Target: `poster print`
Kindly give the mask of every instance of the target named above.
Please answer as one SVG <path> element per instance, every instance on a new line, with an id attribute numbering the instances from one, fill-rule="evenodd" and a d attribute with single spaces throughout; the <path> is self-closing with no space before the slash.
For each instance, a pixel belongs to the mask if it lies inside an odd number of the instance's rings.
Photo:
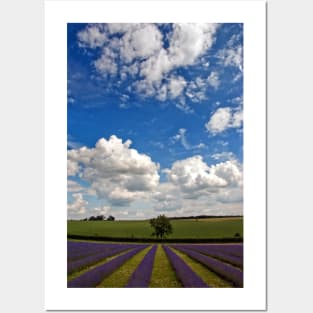
<path id="1" fill-rule="evenodd" d="M 104 288 L 110 292 L 132 290 L 173 290 L 179 294 L 179 290 L 223 290 L 230 294 L 233 289 L 245 290 L 245 240 L 244 180 L 245 122 L 244 82 L 245 78 L 245 22 L 170 22 L 163 23 L 141 22 L 66 22 L 67 85 L 66 122 L 67 195 L 66 228 L 66 272 L 64 270 L 67 292 L 84 294 L 99 293 Z"/>
<path id="2" fill-rule="evenodd" d="M 68 235 L 72 238 L 102 240 L 101 244 L 68 240 L 68 287 L 243 287 L 243 161 L 243 24 L 176 23 L 172 24 L 112 23 L 108 24 L 68 24 L 68 107 Z M 104 240 L 117 242 L 106 244 Z"/>

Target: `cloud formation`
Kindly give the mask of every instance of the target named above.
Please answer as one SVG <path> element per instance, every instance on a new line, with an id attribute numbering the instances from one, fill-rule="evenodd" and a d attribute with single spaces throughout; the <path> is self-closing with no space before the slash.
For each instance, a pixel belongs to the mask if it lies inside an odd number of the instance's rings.
<path id="1" fill-rule="evenodd" d="M 80 216 L 86 213 L 87 209 L 88 201 L 84 200 L 83 198 L 83 194 L 81 193 L 75 193 L 71 195 L 74 199 L 75 200 L 71 203 L 68 203 L 67 208 L 68 206 L 68 215 L 75 216 Z"/>
<path id="2" fill-rule="evenodd" d="M 171 143 L 180 142 L 183 147 L 187 150 L 197 149 L 201 149 L 206 147 L 205 144 L 201 143 L 200 143 L 196 145 L 191 145 L 188 141 L 186 137 L 186 132 L 188 131 L 184 128 L 180 128 L 178 131 L 178 133 L 174 136 L 170 138 Z"/>
<path id="3" fill-rule="evenodd" d="M 212 86 L 214 89 L 218 89 L 218 88 L 220 84 L 219 76 L 217 72 L 216 71 L 212 71 L 209 76 L 208 75 L 207 81 L 211 87 Z"/>
<path id="4" fill-rule="evenodd" d="M 90 25 L 88 26 L 77 34 L 79 45 L 81 47 L 97 48 L 103 46 L 103 45 L 107 40 L 108 39 L 106 34 L 100 26 L 100 25 L 95 24 L 97 25 Z"/>
<path id="5" fill-rule="evenodd" d="M 241 72 L 243 69 L 243 49 L 241 45 L 239 45 L 237 46 L 232 48 L 228 48 L 224 49 L 219 52 L 219 56 L 222 60 L 223 64 L 226 66 L 230 66 L 237 67 Z"/>
<path id="6" fill-rule="evenodd" d="M 209 166 L 199 154 L 198 155 L 174 162 L 171 168 L 163 170 L 167 175 L 168 181 L 159 185 L 158 189 L 153 193 L 154 207 L 154 211 L 175 216 L 180 216 L 204 214 L 211 214 L 215 215 L 226 214 L 237 214 L 241 212 L 242 208 L 242 182 L 243 176 L 241 164 L 234 160 L 219 163 Z"/>
<path id="7" fill-rule="evenodd" d="M 198 155 L 174 162 L 171 168 L 163 171 L 167 174 L 169 182 L 178 188 L 182 194 L 184 198 L 191 199 L 197 199 L 204 195 L 213 197 L 212 194 L 218 194 L 224 190 L 229 188 L 242 187 L 242 170 L 240 164 L 233 160 L 219 163 L 215 165 L 209 166 L 204 162 L 202 156 Z"/>
<path id="8" fill-rule="evenodd" d="M 75 181 L 73 181 L 69 179 L 67 181 L 67 188 L 68 192 L 81 192 L 85 189 L 82 186 Z"/>
<path id="9" fill-rule="evenodd" d="M 121 80 L 125 80 L 128 76 L 133 79 L 138 75 L 130 87 L 142 96 L 149 97 L 153 96 L 162 101 L 169 99 L 173 99 L 184 96 L 183 92 L 187 84 L 186 78 L 176 74 L 173 71 L 180 67 L 184 67 L 193 65 L 199 60 L 201 56 L 211 48 L 215 40 L 215 34 L 220 24 L 201 23 L 203 24 L 185 23 L 170 24 L 170 31 L 165 38 L 156 24 L 133 23 L 131 24 L 115 24 L 91 24 L 77 34 L 78 44 L 80 47 L 99 50 L 100 54 L 93 64 L 98 73 L 105 76 L 108 75 L 115 76 L 120 75 Z M 215 88 L 219 85 L 218 77 L 216 72 L 212 72 L 205 83 Z M 186 111 L 186 105 L 181 98 L 177 107 Z M 232 58 L 228 57 L 227 62 L 234 62 Z"/>
<path id="10" fill-rule="evenodd" d="M 124 142 L 113 134 L 108 140 L 103 138 L 99 139 L 94 148 L 83 147 L 79 149 L 73 149 L 68 151 L 68 162 L 70 169 L 74 168 L 76 169 L 80 167 L 79 174 L 80 178 L 90 183 L 90 188 L 95 191 L 96 195 L 100 198 L 104 198 L 114 205 L 125 205 L 141 196 L 143 192 L 155 189 L 159 183 L 158 164 L 153 162 L 150 157 L 144 154 L 140 154 L 137 150 L 130 148 L 131 143 L 130 139 Z M 74 173 L 78 174 L 78 170 Z"/>
<path id="11" fill-rule="evenodd" d="M 188 142 L 185 135 L 187 130 L 184 128 L 180 128 L 177 134 L 170 139 L 174 142 L 179 141 L 180 141 L 183 147 L 188 150 L 189 148 L 190 150 L 191 146 Z"/>
<path id="12" fill-rule="evenodd" d="M 208 207 L 215 207 L 219 203 L 228 206 L 237 202 L 236 208 L 239 208 L 242 197 L 242 181 L 243 177 L 241 164 L 233 159 L 218 163 L 210 166 L 204 161 L 202 156 L 198 155 L 173 162 L 172 167 L 163 170 L 167 179 L 160 182 L 159 165 L 152 161 L 150 157 L 144 154 L 140 154 L 137 150 L 130 148 L 131 140 L 124 141 L 113 134 L 108 140 L 102 138 L 98 140 L 94 148 L 83 147 L 79 149 L 68 150 L 68 163 L 76 169 L 76 177 L 89 183 L 88 187 L 84 188 L 74 180 L 68 180 L 68 192 L 72 193 L 74 201 L 68 204 L 68 214 L 75 217 L 96 214 L 118 214 L 122 217 L 127 216 L 129 209 L 138 205 L 146 207 L 146 212 L 169 212 L 175 215 L 187 214 L 189 206 L 196 208 L 201 215 Z M 88 208 L 88 201 L 83 198 L 83 194 L 90 196 L 96 195 L 100 199 L 106 201 L 110 204 L 95 208 Z M 115 209 L 122 206 L 128 210 Z M 185 132 L 183 128 L 180 132 L 183 136 Z M 216 160 L 220 159 L 220 155 L 216 154 Z"/>
<path id="13" fill-rule="evenodd" d="M 233 109 L 230 107 L 224 107 L 216 110 L 212 115 L 210 119 L 205 125 L 206 128 L 210 133 L 215 134 L 221 133 L 230 128 L 240 128 L 242 125 L 243 117 L 243 113 L 242 109 L 239 108 Z"/>
<path id="14" fill-rule="evenodd" d="M 104 24 L 68 24 L 68 29 L 68 146 L 68 184 L 69 210 L 73 216 L 84 215 L 111 214 L 125 218 L 142 217 L 148 218 L 162 212 L 174 216 L 193 214 L 219 214 L 239 212 L 242 208 L 242 189 L 243 171 L 241 162 L 242 156 L 243 96 L 243 25 L 238 23 L 222 24 L 169 23 L 165 24 L 124 23 Z M 106 134 L 113 135 L 94 142 L 104 126 Z M 128 138 L 132 138 L 139 146 L 134 146 Z M 145 147 L 141 152 L 137 147 Z"/>
<path id="15" fill-rule="evenodd" d="M 236 158 L 233 152 L 221 152 L 219 153 L 215 153 L 211 155 L 212 158 L 218 161 L 223 160 L 235 160 Z"/>

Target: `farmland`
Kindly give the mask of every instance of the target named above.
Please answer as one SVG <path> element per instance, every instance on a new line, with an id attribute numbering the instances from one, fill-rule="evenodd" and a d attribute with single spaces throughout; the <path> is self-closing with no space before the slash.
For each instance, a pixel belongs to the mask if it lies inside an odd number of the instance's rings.
<path id="1" fill-rule="evenodd" d="M 81 241 L 68 241 L 67 247 L 68 283 L 68 288 L 137 288 L 149 287 L 153 288 L 172 287 L 177 288 L 181 287 L 190 288 L 243 288 L 243 244 L 184 244 L 108 243 Z"/>
<path id="2" fill-rule="evenodd" d="M 236 235 L 241 238 L 243 237 L 243 217 L 227 217 L 225 218 L 199 219 L 175 220 L 171 221 L 174 230 L 172 234 L 167 237 L 171 240 L 186 239 L 192 239 L 196 240 L 232 238 Z M 128 239 L 153 239 L 152 234 L 151 236 L 152 231 L 148 220 L 142 220 L 138 221 L 68 221 L 68 235 L 92 237 L 97 238 L 113 238 L 125 239 L 125 241 Z"/>
<path id="3" fill-rule="evenodd" d="M 152 235 L 152 229 L 148 220 L 134 221 L 68 221 L 68 238 L 77 236 L 85 240 L 68 240 L 67 270 L 68 288 L 131 288 L 135 287 L 145 288 L 149 287 L 154 288 L 243 288 L 243 217 L 226 217 L 224 218 L 185 219 L 175 219 L 171 221 L 173 232 L 164 240 L 156 240 Z M 232 239 L 236 239 L 237 243 L 231 243 Z"/>

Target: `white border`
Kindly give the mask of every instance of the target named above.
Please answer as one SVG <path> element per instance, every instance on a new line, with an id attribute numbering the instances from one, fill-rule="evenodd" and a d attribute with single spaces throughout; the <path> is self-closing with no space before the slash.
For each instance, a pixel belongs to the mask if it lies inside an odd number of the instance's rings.
<path id="1" fill-rule="evenodd" d="M 266 64 L 265 2 L 230 1 L 228 2 L 198 1 L 45 1 L 45 231 L 45 310 L 218 310 L 266 310 L 266 304 L 266 129 L 266 96 L 265 92 Z M 244 288 L 232 289 L 215 288 L 209 289 L 99 289 L 66 289 L 66 282 L 66 206 L 66 95 L 66 25 L 71 22 L 244 22 L 244 205 L 244 245 L 245 257 Z"/>

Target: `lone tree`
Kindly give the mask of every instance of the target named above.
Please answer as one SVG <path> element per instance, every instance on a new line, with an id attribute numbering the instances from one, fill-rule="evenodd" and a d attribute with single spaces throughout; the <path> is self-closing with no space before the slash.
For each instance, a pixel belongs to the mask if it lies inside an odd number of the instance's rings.
<path id="1" fill-rule="evenodd" d="M 169 219 L 164 215 L 160 215 L 156 218 L 150 219 L 150 224 L 153 229 L 154 227 L 154 233 L 153 231 L 152 236 L 156 236 L 156 238 L 158 238 L 162 239 L 173 232 L 173 229 Z"/>

